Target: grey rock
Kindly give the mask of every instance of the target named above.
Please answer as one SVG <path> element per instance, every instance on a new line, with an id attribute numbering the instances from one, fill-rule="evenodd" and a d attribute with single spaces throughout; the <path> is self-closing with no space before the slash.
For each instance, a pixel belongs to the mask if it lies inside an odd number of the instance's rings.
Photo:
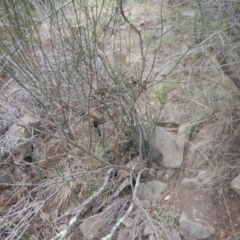
<path id="1" fill-rule="evenodd" d="M 179 230 L 181 237 L 185 240 L 193 240 L 204 239 L 208 238 L 215 233 L 215 229 L 211 226 L 204 225 L 202 222 L 195 221 L 188 218 L 184 212 L 181 216 L 179 221 L 180 225 L 180 232 Z"/>
<path id="2" fill-rule="evenodd" d="M 138 196 L 140 200 L 144 200 L 149 202 L 151 204 L 156 204 L 160 199 L 162 192 L 166 189 L 167 185 L 167 184 L 160 181 L 151 181 L 145 184 L 141 184 L 139 187 Z"/>
<path id="3" fill-rule="evenodd" d="M 0 175 L 0 190 L 2 190 L 6 189 L 11 188 L 11 184 L 13 184 L 13 180 L 11 176 L 3 174 L 4 175 Z"/>
<path id="4" fill-rule="evenodd" d="M 188 141 L 190 135 L 191 129 L 191 125 L 187 123 L 180 126 L 177 135 L 171 134 L 173 133 L 168 132 L 163 128 L 158 127 L 157 129 L 156 127 L 155 138 L 155 147 L 163 154 L 163 158 L 160 162 L 161 166 L 168 168 L 176 168 L 180 167 L 183 161 L 183 157 L 185 142 Z"/>
<path id="5" fill-rule="evenodd" d="M 163 128 L 157 127 L 155 133 L 155 145 L 158 150 L 163 153 L 163 158 L 160 164 L 164 167 L 171 168 L 175 168 L 180 166 L 182 162 L 183 149 L 182 145 L 182 141 L 176 138 L 173 134 L 168 132 Z"/>
<path id="6" fill-rule="evenodd" d="M 205 171 L 200 171 L 197 176 L 198 177 L 193 178 L 189 179 L 191 178 L 184 178 L 181 183 L 181 185 L 185 187 L 190 189 L 194 189 L 198 187 L 202 184 L 204 183 L 201 183 L 205 180 L 208 175 L 209 174 Z"/>
<path id="7" fill-rule="evenodd" d="M 154 163 L 159 167 L 161 167 L 161 163 L 163 159 L 163 154 L 161 152 L 160 153 L 158 149 L 154 147 L 152 150 L 151 156 L 152 158 L 152 162 Z"/>
<path id="8" fill-rule="evenodd" d="M 167 169 L 164 176 L 164 180 L 166 181 L 170 179 L 173 175 L 175 173 L 175 169 Z"/>
<path id="9" fill-rule="evenodd" d="M 158 177 L 157 176 L 157 172 L 155 171 L 150 170 L 149 172 L 148 170 L 148 176 L 154 178 Z"/>
<path id="10" fill-rule="evenodd" d="M 239 194 L 240 194 L 240 174 L 239 172 L 238 176 L 233 179 L 230 184 L 231 188 Z"/>
<path id="11" fill-rule="evenodd" d="M 184 178 L 181 183 L 181 185 L 185 187 L 193 190 L 194 189 L 198 187 L 199 187 L 199 180 L 196 178 L 191 179 L 187 178 Z"/>
<path id="12" fill-rule="evenodd" d="M 151 226 L 147 224 L 144 229 L 143 234 L 145 236 L 152 235 L 154 231 L 153 230 Z"/>
<path id="13" fill-rule="evenodd" d="M 161 170 L 157 171 L 157 176 L 158 178 L 162 178 L 164 175 L 165 171 L 164 170 Z"/>

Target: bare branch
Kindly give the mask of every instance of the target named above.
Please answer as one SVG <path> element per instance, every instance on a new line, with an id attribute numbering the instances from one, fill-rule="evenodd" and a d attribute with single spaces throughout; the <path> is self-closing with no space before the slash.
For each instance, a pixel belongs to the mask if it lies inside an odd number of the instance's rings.
<path id="1" fill-rule="evenodd" d="M 132 201 L 132 203 L 130 205 L 128 209 L 122 218 L 120 218 L 111 230 L 110 234 L 109 234 L 106 236 L 101 239 L 103 240 L 111 240 L 113 237 L 115 233 L 120 226 L 131 212 L 133 209 L 134 205 L 134 201 Z M 137 192 L 140 182 L 140 179 L 143 172 L 149 169 L 145 168 L 143 169 L 139 172 L 137 177 L 135 186 L 133 192 L 133 200 L 136 196 Z"/>
<path id="2" fill-rule="evenodd" d="M 79 149 L 90 156 L 91 157 L 92 157 L 98 161 L 104 164 L 109 166 L 111 165 L 110 163 L 106 161 L 101 158 L 100 158 L 90 151 L 89 151 L 85 148 L 82 146 L 78 144 L 74 141 L 71 140 L 62 128 L 62 133 L 63 133 L 68 143 L 69 143 L 73 146 Z"/>
<path id="3" fill-rule="evenodd" d="M 53 238 L 50 240 L 61 240 L 67 237 L 67 236 L 78 220 L 81 214 L 85 207 L 94 201 L 106 188 L 109 181 L 110 176 L 113 170 L 112 168 L 108 170 L 106 175 L 105 178 L 104 182 L 101 188 L 95 193 L 91 196 L 82 204 L 78 207 L 79 209 L 75 215 L 69 222 L 68 226 L 63 230 L 59 233 Z"/>

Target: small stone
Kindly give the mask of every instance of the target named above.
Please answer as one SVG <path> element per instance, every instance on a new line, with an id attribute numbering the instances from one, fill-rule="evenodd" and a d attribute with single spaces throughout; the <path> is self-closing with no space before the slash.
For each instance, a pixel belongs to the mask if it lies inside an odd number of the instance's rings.
<path id="1" fill-rule="evenodd" d="M 188 218 L 185 213 L 182 213 L 182 214 L 179 221 L 180 225 L 180 232 L 179 230 L 181 237 L 185 240 L 195 240 L 208 238 L 215 233 L 215 229 L 211 226 L 207 225 L 203 225 L 203 223 Z"/>
<path id="2" fill-rule="evenodd" d="M 6 189 L 11 188 L 11 184 L 13 184 L 13 180 L 11 176 L 7 175 L 3 174 L 5 175 L 0 175 L 0 191 Z"/>
<path id="3" fill-rule="evenodd" d="M 240 174 L 239 172 L 238 176 L 233 179 L 230 184 L 231 188 L 239 194 L 240 194 Z"/>
<path id="4" fill-rule="evenodd" d="M 150 177 L 156 177 L 156 171 L 154 171 L 150 169 L 149 173 L 148 173 Z"/>
<path id="5" fill-rule="evenodd" d="M 160 170 L 158 171 L 157 172 L 157 176 L 158 178 L 162 178 L 165 172 L 164 170 Z"/>
<path id="6" fill-rule="evenodd" d="M 198 187 L 199 187 L 199 180 L 196 178 L 192 179 L 186 178 L 184 178 L 181 183 L 181 185 L 185 187 L 193 190 L 194 189 Z"/>
<path id="7" fill-rule="evenodd" d="M 144 229 L 143 234 L 145 236 L 152 235 L 154 231 L 152 230 L 154 229 L 150 228 L 152 227 L 147 224 Z"/>
<path id="8" fill-rule="evenodd" d="M 151 155 L 152 159 L 152 162 L 156 164 L 158 166 L 156 167 L 161 167 L 161 163 L 163 159 L 163 154 L 160 152 L 154 147 L 152 150 L 152 157 Z"/>
<path id="9" fill-rule="evenodd" d="M 181 183 L 181 185 L 182 185 L 187 188 L 192 189 L 192 190 L 200 186 L 204 180 L 208 175 L 209 174 L 205 171 L 200 171 L 197 176 L 197 177 L 189 179 L 190 178 L 184 178 Z"/>
<path id="10" fill-rule="evenodd" d="M 166 181 L 170 179 L 173 175 L 175 173 L 175 169 L 167 169 L 165 174 L 164 177 L 165 182 Z"/>
<path id="11" fill-rule="evenodd" d="M 166 189 L 167 185 L 167 184 L 160 181 L 151 181 L 145 184 L 141 184 L 139 188 L 138 195 L 140 200 L 145 200 L 149 202 L 151 204 L 156 204 L 160 199 L 162 192 Z"/>
<path id="12" fill-rule="evenodd" d="M 165 201 L 169 200 L 171 196 L 169 195 L 167 195 L 164 199 Z"/>

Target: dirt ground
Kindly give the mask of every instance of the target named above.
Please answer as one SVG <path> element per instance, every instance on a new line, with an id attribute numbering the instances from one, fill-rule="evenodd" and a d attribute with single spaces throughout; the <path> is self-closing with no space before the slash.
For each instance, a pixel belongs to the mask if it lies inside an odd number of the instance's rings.
<path id="1" fill-rule="evenodd" d="M 156 217 L 156 210 L 166 209 L 166 214 L 162 218 L 166 220 L 168 228 L 179 230 L 178 220 L 183 212 L 190 218 L 202 222 L 215 228 L 215 234 L 207 240 L 235 240 L 240 239 L 240 207 L 239 194 L 229 187 L 231 181 L 237 174 L 239 167 L 238 161 L 240 150 L 239 142 L 240 92 L 221 69 L 214 52 L 208 51 L 206 46 L 195 41 L 194 36 L 195 19 L 196 9 L 190 4 L 172 1 L 153 1 L 153 3 L 136 3 L 127 5 L 126 12 L 131 11 L 131 18 L 133 22 L 141 31 L 146 39 L 157 38 L 152 32 L 157 29 L 164 34 L 160 48 L 156 49 L 151 44 L 146 60 L 146 70 L 150 70 L 152 66 L 152 59 L 156 57 L 154 69 L 144 89 L 136 101 L 136 106 L 142 119 L 147 122 L 157 117 L 158 112 L 167 104 L 179 109 L 184 123 L 191 122 L 192 126 L 191 136 L 185 146 L 184 159 L 181 167 L 175 169 L 172 177 L 164 180 L 168 185 L 163 194 L 161 201 L 156 205 L 150 207 L 149 211 Z M 76 196 L 88 196 L 91 191 L 96 190 L 100 180 L 103 181 L 103 176 L 90 175 L 89 179 L 81 179 L 72 185 L 77 188 Z M 130 38 L 132 48 L 130 52 L 123 48 L 121 52 L 124 56 L 124 72 L 131 65 L 141 63 L 141 54 L 134 38 Z M 50 183 L 55 176 L 45 165 L 39 166 L 44 168 L 44 174 L 38 179 L 28 173 L 26 169 L 22 171 L 20 162 L 12 168 L 25 173 L 33 184 L 49 179 L 46 189 L 51 188 Z M 205 171 L 211 174 L 211 177 L 207 178 L 196 188 L 186 188 L 181 183 L 184 178 L 193 178 L 201 171 Z M 72 175 L 77 172 L 76 156 L 69 154 L 64 159 L 63 164 Z M 69 210 L 76 202 L 70 200 L 70 192 L 64 192 L 64 199 L 68 199 L 61 206 L 61 211 L 53 213 L 56 219 L 65 209 Z M 94 169 L 89 168 L 89 159 L 84 158 L 80 168 L 95 173 L 100 164 L 91 162 Z M 43 143 L 43 139 L 38 138 L 39 143 L 56 151 L 57 147 L 49 141 Z M 129 38 L 129 27 L 126 23 L 122 28 L 122 38 Z M 177 132 L 174 126 L 163 126 L 173 133 Z M 1 88 L 7 83 L 6 76 L 2 76 Z M 104 49 L 109 52 L 113 43 L 109 39 L 109 44 Z M 64 148 L 61 144 L 58 154 L 64 154 Z M 94 134 L 91 130 L 89 134 L 95 143 Z M 10 159 L 13 163 L 16 159 L 13 154 Z M 3 169 L 11 168 L 11 164 L 5 165 Z M 51 217 L 44 222 L 46 227 Z M 17 194 L 21 197 L 22 192 L 18 190 Z M 94 189 L 87 185 L 90 181 Z M 51 190 L 51 194 L 61 195 Z M 181 63 L 175 65 L 179 60 L 181 55 Z M 76 168 L 72 171 L 71 164 Z M 35 191 L 32 195 L 39 196 Z M 65 227 L 66 223 L 57 230 Z M 31 194 L 27 196 L 32 200 Z"/>

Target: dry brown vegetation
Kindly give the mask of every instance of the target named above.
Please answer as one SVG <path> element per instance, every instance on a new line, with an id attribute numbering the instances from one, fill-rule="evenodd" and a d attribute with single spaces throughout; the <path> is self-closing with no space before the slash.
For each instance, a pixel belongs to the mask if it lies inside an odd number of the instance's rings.
<path id="1" fill-rule="evenodd" d="M 150 227 L 153 239 L 173 239 L 171 235 L 173 229 L 178 230 L 181 211 L 186 211 L 184 202 L 196 206 L 208 201 L 215 206 L 214 211 L 220 212 L 226 217 L 216 224 L 216 233 L 212 239 L 239 239 L 239 218 L 236 214 L 240 209 L 236 194 L 229 186 L 231 181 L 239 173 L 240 135 L 239 24 L 240 7 L 238 1 L 125 1 L 121 0 L 109 1 L 15 1 L 1 0 L 0 5 L 1 18 L 0 27 L 0 126 L 1 167 L 0 176 L 10 176 L 11 180 L 0 181 L 0 239 L 84 239 L 85 220 L 91 217 L 98 221 L 98 239 L 120 239 L 120 233 L 131 239 L 148 239 L 143 233 Z M 134 116 L 136 108 L 140 117 L 146 122 L 153 143 L 155 128 L 161 125 L 159 117 L 165 105 L 179 108 L 182 122 L 191 125 L 191 135 L 185 146 L 184 162 L 175 172 L 164 193 L 164 197 L 171 196 L 169 202 L 163 199 L 155 206 L 149 206 L 139 200 L 138 192 L 146 176 L 147 168 L 135 170 L 126 165 L 138 155 L 139 135 Z M 199 195 L 204 196 L 201 202 L 191 201 L 191 196 L 178 185 L 183 177 L 195 175 L 202 170 L 207 171 L 198 190 Z M 206 211 L 206 219 L 214 223 L 218 217 Z M 123 224 L 127 229 L 129 219 L 133 219 L 131 223 L 131 230 L 124 234 Z M 172 133 L 176 134 L 176 126 L 163 125 Z"/>

